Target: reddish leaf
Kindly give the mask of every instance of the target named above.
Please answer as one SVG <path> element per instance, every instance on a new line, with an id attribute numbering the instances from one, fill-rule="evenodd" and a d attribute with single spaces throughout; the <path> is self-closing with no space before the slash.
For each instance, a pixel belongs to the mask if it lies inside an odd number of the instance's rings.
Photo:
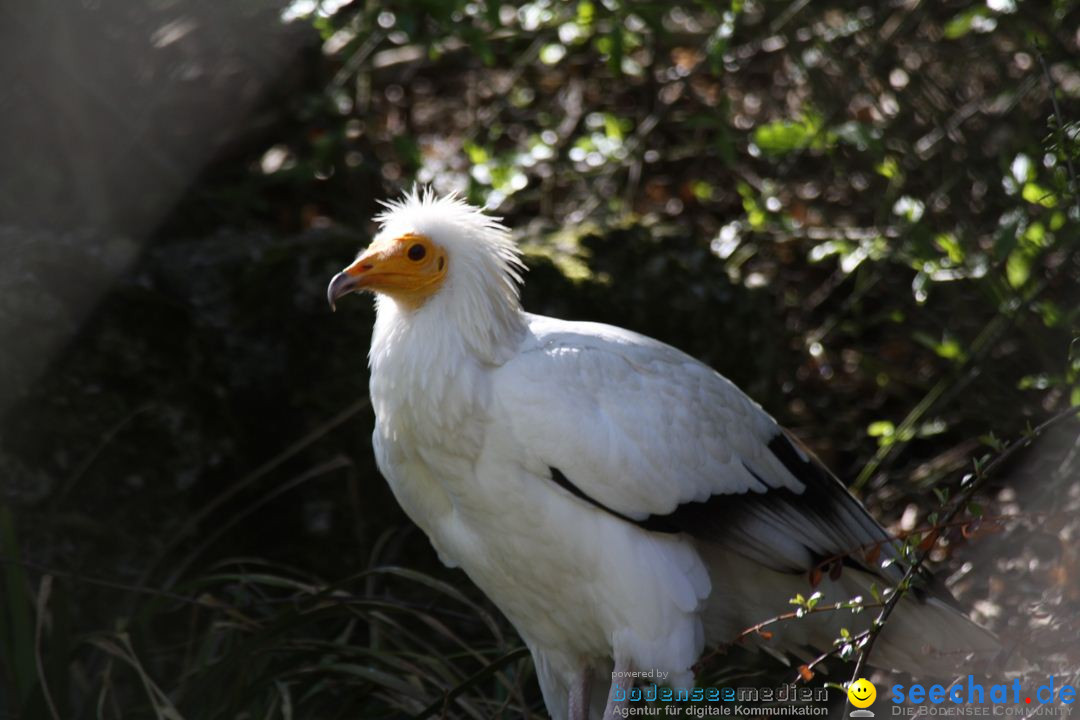
<path id="1" fill-rule="evenodd" d="M 936 542 L 939 536 L 939 531 L 935 529 L 929 532 L 922 540 L 919 545 L 919 549 L 924 552 L 930 550 Z"/>

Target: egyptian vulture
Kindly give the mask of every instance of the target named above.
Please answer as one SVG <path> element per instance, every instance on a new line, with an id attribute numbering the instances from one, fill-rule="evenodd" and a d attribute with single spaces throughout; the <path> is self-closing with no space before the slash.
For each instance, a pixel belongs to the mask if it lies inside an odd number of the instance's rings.
<path id="1" fill-rule="evenodd" d="M 887 533 L 837 479 L 736 386 L 704 364 L 668 345 L 622 328 L 524 313 L 518 298 L 524 264 L 506 226 L 459 199 L 414 190 L 375 218 L 381 227 L 368 248 L 329 283 L 330 304 L 353 291 L 374 291 L 377 310 L 370 351 L 370 395 L 377 421 L 373 441 L 378 466 L 407 515 L 426 533 L 445 565 L 462 568 L 511 621 L 532 653 L 545 703 L 553 718 L 578 720 L 614 714 L 618 705 L 608 691 L 614 674 L 651 670 L 674 688 L 693 685 L 693 666 L 705 649 L 731 640 L 747 627 L 789 610 L 789 598 L 809 591 L 808 572 L 830 559 L 843 559 L 844 572 L 818 585 L 826 601 L 841 601 L 896 582 L 903 572 Z M 948 672 L 967 651 L 991 651 L 997 641 L 940 599 L 922 593 L 902 600 L 878 642 L 875 664 L 919 674 Z M 820 613 L 772 628 L 771 651 L 794 653 L 830 647 L 841 626 L 857 631 L 876 613 Z"/>

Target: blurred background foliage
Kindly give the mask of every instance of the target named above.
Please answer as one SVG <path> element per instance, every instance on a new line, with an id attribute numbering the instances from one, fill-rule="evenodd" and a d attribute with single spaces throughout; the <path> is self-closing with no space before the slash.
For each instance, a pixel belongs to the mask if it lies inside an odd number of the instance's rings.
<path id="1" fill-rule="evenodd" d="M 516 717 L 543 714 L 530 663 L 513 631 L 459 572 L 446 571 L 391 498 L 372 461 L 365 356 L 373 312 L 359 298 L 330 315 L 324 285 L 370 237 L 376 204 L 416 182 L 459 193 L 505 217 L 528 252 L 527 310 L 616 323 L 671 342 L 724 372 L 809 443 L 896 533 L 919 531 L 973 463 L 1055 412 L 1080 402 L 1080 205 L 1074 166 L 1080 163 L 1080 5 L 1072 1 L 896 2 L 544 0 L 516 5 L 485 0 L 109 1 L 0 6 L 0 529 L 0 718 L 237 718 Z M 1080 666 L 1080 467 L 1077 424 L 1060 424 L 979 497 L 987 533 L 949 528 L 934 558 L 954 594 L 1045 672 L 1075 674 Z M 703 683 L 776 684 L 794 678 L 782 664 L 734 649 L 704 666 Z"/>

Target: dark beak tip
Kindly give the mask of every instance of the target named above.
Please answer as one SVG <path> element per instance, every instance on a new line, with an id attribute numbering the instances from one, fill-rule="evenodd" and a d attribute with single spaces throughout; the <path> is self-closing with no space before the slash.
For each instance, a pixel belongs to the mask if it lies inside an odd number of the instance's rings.
<path id="1" fill-rule="evenodd" d="M 336 312 L 336 300 L 353 290 L 352 278 L 344 272 L 340 272 L 331 279 L 327 289 L 327 300 L 332 312 Z"/>

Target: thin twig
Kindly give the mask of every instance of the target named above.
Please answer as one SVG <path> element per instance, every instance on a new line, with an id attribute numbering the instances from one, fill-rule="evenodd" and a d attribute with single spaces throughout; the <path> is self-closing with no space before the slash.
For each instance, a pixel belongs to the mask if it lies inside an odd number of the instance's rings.
<path id="1" fill-rule="evenodd" d="M 803 608 L 774 616 L 742 630 L 734 639 L 719 646 L 706 656 L 702 657 L 694 666 L 701 667 L 705 665 L 715 657 L 752 635 L 758 635 L 767 640 L 772 637 L 772 632 L 765 632 L 766 628 L 774 624 L 802 618 L 808 615 L 835 612 L 843 610 L 851 610 L 883 607 L 883 603 L 877 603 L 865 604 L 850 601 L 844 602 L 830 603 L 820 607 L 815 607 L 808 610 Z"/>
<path id="2" fill-rule="evenodd" d="M 803 670 L 809 671 L 811 676 L 814 668 L 819 664 L 823 662 L 831 656 L 840 652 L 840 647 L 835 647 L 818 656 L 810 662 L 800 667 L 799 677 L 795 681 L 803 680 L 807 680 Z M 852 636 L 849 644 L 853 646 L 860 644 L 869 637 L 871 630 L 867 629 Z M 847 715 L 846 709 L 844 714 Z"/>
<path id="3" fill-rule="evenodd" d="M 1058 138 L 1058 142 L 1065 159 L 1066 165 L 1070 180 L 1070 189 L 1078 209 L 1080 211 L 1080 185 L 1078 185 L 1070 150 L 1069 139 L 1066 135 L 1063 117 L 1056 96 L 1056 86 L 1044 57 L 1040 51 L 1035 51 L 1040 62 L 1048 87 L 1050 97 L 1056 120 Z"/>
<path id="4" fill-rule="evenodd" d="M 871 552 L 887 543 L 904 540 L 918 534 L 936 539 L 941 537 L 941 530 L 959 527 L 963 528 L 976 523 L 987 523 L 999 526 L 1006 522 L 1023 520 L 1038 517 L 1043 519 L 1075 514 L 1067 512 L 1030 512 L 983 516 L 972 520 L 966 519 L 925 525 L 894 535 L 890 535 L 885 539 L 862 545 L 851 551 L 832 556 L 817 564 L 814 568 L 822 568 L 845 558 L 851 558 Z M 753 635 L 759 635 L 768 641 L 773 633 L 763 631 L 772 625 L 801 618 L 807 615 L 847 610 L 884 608 L 885 602 L 865 604 L 848 601 L 831 603 L 808 610 L 804 609 L 783 613 L 769 618 L 744 629 L 730 641 L 720 645 L 697 662 L 696 666 L 704 666 L 715 657 Z M 837 652 L 839 648 L 835 648 L 818 657 L 806 667 L 811 668 Z M 852 636 L 850 644 L 854 644 L 867 635 L 866 630 Z"/>
<path id="5" fill-rule="evenodd" d="M 1029 446 L 1032 441 L 1051 427 L 1062 421 L 1080 415 L 1080 405 L 1059 412 L 1022 437 L 1009 445 L 983 468 L 976 464 L 975 474 L 964 491 L 956 500 L 953 506 L 945 515 L 942 522 L 946 524 L 951 522 L 967 508 L 974 495 L 997 470 L 1020 450 Z M 851 676 L 852 683 L 859 678 L 868 662 L 875 644 L 888 619 L 908 590 L 912 579 L 929 557 L 937 542 L 927 545 L 910 566 L 868 631 L 864 642 L 860 643 L 858 658 Z M 845 716 L 850 709 L 849 702 L 845 700 Z"/>
<path id="6" fill-rule="evenodd" d="M 824 569 L 836 562 L 849 558 L 856 558 L 861 554 L 869 563 L 871 561 L 864 556 L 890 543 L 898 541 L 904 541 L 915 535 L 927 536 L 933 533 L 938 538 L 942 530 L 965 527 L 979 523 L 986 523 L 991 527 L 1000 526 L 1007 522 L 1038 518 L 1044 520 L 1057 517 L 1071 517 L 1077 514 L 1076 511 L 1062 511 L 1056 512 L 1034 511 L 1030 512 L 981 516 L 971 520 L 966 519 L 930 524 L 888 535 L 883 539 L 862 545 L 854 549 L 825 558 L 815 565 L 815 569 Z"/>

